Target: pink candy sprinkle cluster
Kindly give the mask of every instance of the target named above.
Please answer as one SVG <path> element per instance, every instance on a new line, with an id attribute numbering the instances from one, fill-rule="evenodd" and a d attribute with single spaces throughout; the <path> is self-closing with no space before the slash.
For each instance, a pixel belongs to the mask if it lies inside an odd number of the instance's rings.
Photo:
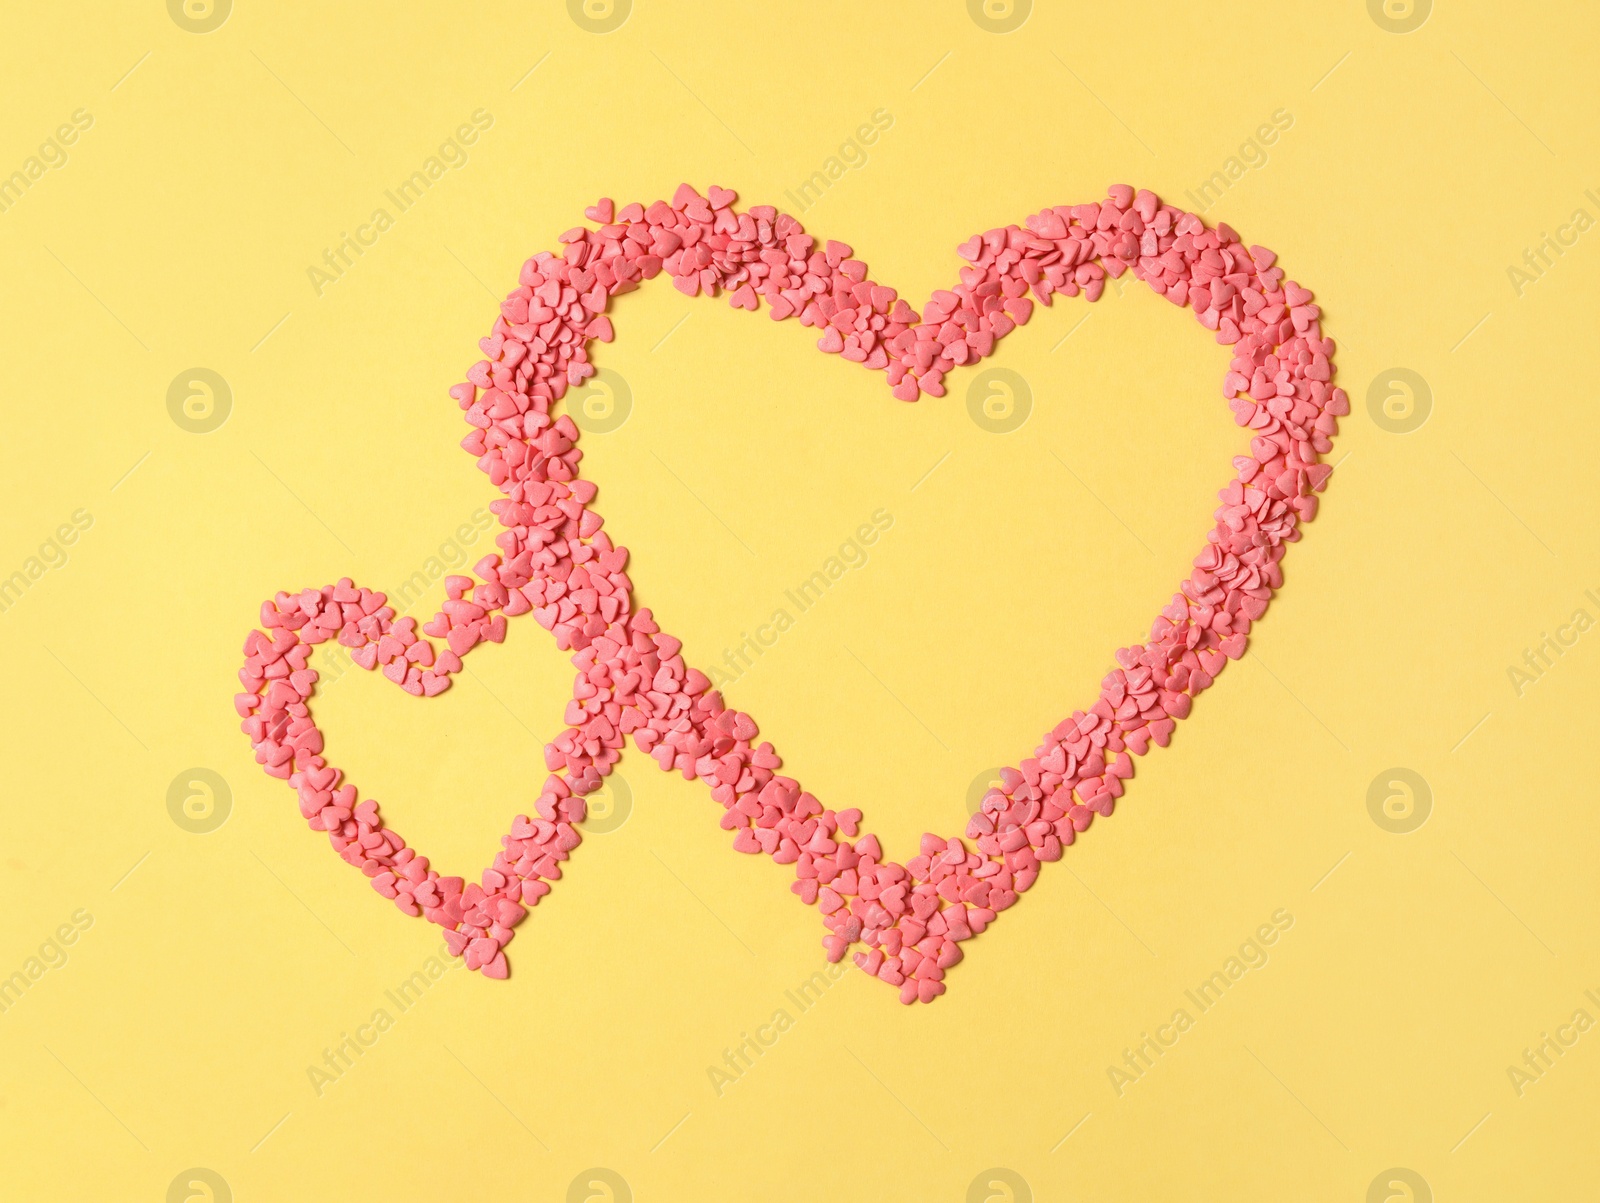
<path id="1" fill-rule="evenodd" d="M 466 380 L 450 390 L 473 430 L 462 442 L 497 488 L 498 551 L 447 583 L 448 601 L 422 628 L 352 581 L 273 597 L 245 642 L 236 706 L 259 763 L 296 789 L 303 817 L 403 912 L 441 925 L 452 950 L 490 978 L 507 975 L 506 945 L 580 842 L 586 795 L 612 770 L 628 737 L 666 769 L 706 781 L 735 849 L 794 866 L 793 892 L 822 913 L 829 960 L 846 955 L 912 1002 L 936 999 L 966 940 L 986 929 L 1097 816 L 1108 816 L 1149 744 L 1163 745 L 1230 658 L 1237 659 L 1282 578 L 1280 561 L 1331 472 L 1322 462 L 1349 400 L 1331 384 L 1333 350 L 1308 291 L 1285 279 L 1272 253 L 1129 186 L 1113 186 L 1103 202 L 1051 208 L 963 244 L 959 286 L 935 293 L 919 315 L 838 242 L 817 243 L 795 219 L 764 205 L 737 211 L 733 192 L 713 187 L 705 198 L 684 184 L 671 202 L 587 209 L 598 228 L 567 231 L 563 256 L 542 253 L 527 262 Z M 729 293 L 730 304 L 819 329 L 819 348 L 885 372 L 896 397 L 943 396 L 945 373 L 978 360 L 1057 294 L 1097 299 L 1108 277 L 1128 271 L 1195 316 L 1234 352 L 1222 388 L 1238 423 L 1251 431 L 1250 454 L 1237 457 L 1204 549 L 1143 643 L 1120 649 L 1093 705 L 1068 717 L 986 797 L 963 838 L 923 835 L 918 853 L 903 863 L 887 860 L 875 835 L 859 833 L 860 810 L 830 810 L 788 776 L 751 716 L 732 709 L 631 596 L 627 550 L 614 545 L 591 506 L 597 487 L 579 477 L 578 428 L 551 410 L 592 372 L 588 344 L 612 341 L 609 300 L 664 272 L 688 295 Z M 310 707 L 318 674 L 307 665 L 311 647 L 333 638 L 413 696 L 440 694 L 475 646 L 505 639 L 508 618 L 531 612 L 578 668 L 562 734 L 544 749 L 548 775 L 530 814 L 516 817 L 493 863 L 476 882 L 439 875 L 328 762 Z"/>

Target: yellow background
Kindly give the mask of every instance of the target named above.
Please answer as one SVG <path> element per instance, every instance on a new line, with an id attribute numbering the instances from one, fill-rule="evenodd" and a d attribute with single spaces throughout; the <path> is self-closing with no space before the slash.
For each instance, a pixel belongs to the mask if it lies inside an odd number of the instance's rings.
<path id="1" fill-rule="evenodd" d="M 1506 271 L 1600 189 L 1593 81 L 1600 16 L 1576 1 L 1525 10 L 1442 0 L 1414 33 L 1390 33 L 1361 3 L 1040 5 L 1015 33 L 988 33 L 957 0 L 911 5 L 638 4 L 620 29 L 591 34 L 556 3 L 410 7 L 240 3 L 213 33 L 189 33 L 155 0 L 73 10 L 13 4 L 0 22 L 0 174 L 16 170 L 79 107 L 94 124 L 0 219 L 4 576 L 82 508 L 94 523 L 0 620 L 6 665 L 2 976 L 19 970 L 77 909 L 93 924 L 0 1018 L 0 1196 L 24 1200 L 161 1200 L 187 1167 L 209 1168 L 241 1199 L 564 1199 L 580 1170 L 614 1170 L 617 1199 L 1362 1199 L 1391 1166 L 1414 1171 L 1440 1201 L 1591 1197 L 1599 1191 L 1600 1030 L 1587 1033 L 1519 1096 L 1506 1070 L 1600 992 L 1593 733 L 1600 634 L 1588 633 L 1520 696 L 1506 670 L 1600 591 L 1591 389 L 1599 233 L 1588 232 L 1519 296 Z M 787 894 L 788 870 L 730 852 L 704 790 L 624 754 L 634 810 L 620 829 L 590 836 L 514 942 L 509 982 L 452 972 L 401 1015 L 384 993 L 425 965 L 438 931 L 400 918 L 300 820 L 291 792 L 255 767 L 228 700 L 261 598 L 346 576 L 380 589 L 406 578 L 491 496 L 449 397 L 525 256 L 549 248 L 598 195 L 652 201 L 686 179 L 778 205 L 882 108 L 893 124 L 802 218 L 916 302 L 952 280 L 967 235 L 1129 181 L 1181 205 L 1281 108 L 1294 122 L 1210 208 L 1317 293 L 1351 400 L 1322 513 L 1287 562 L 1288 583 L 1253 641 L 1127 795 L 970 954 L 935 1007 L 900 1008 L 891 991 L 852 972 L 801 1015 L 785 995 L 823 966 L 818 918 Z M 881 506 L 893 529 L 728 692 L 825 801 L 860 806 L 896 857 L 925 829 L 958 831 L 973 777 L 1028 753 L 1044 729 L 1092 698 L 1113 647 L 1140 637 L 1199 545 L 1241 439 L 1218 393 L 1227 353 L 1140 287 L 1042 311 L 994 359 L 1029 382 L 1032 416 L 1003 436 L 970 420 L 962 370 L 943 401 L 895 404 L 879 378 L 812 349 L 814 335 L 653 286 L 614 306 L 618 340 L 597 358 L 633 395 L 629 421 L 582 444 L 639 593 L 702 667 L 718 661 Z M 316 707 L 335 760 L 443 870 L 474 874 L 536 791 L 572 670 L 527 620 L 426 706 L 361 673 L 330 685 Z M 481 107 L 493 127 L 322 296 L 306 272 Z M 1269 955 L 1201 1016 L 1185 997 L 1281 907 L 1294 918 Z M 168 415 L 168 385 L 197 366 L 228 382 L 228 421 L 197 435 Z M 1432 414 L 1407 434 L 1373 421 L 1368 386 L 1396 366 L 1428 382 Z M 1421 774 L 1432 813 L 1407 835 L 1373 821 L 1368 786 L 1397 766 Z M 227 782 L 227 822 L 199 835 L 169 817 L 168 786 L 199 766 Z M 306 1070 L 382 1006 L 395 1024 L 319 1097 Z M 1181 1006 L 1195 1025 L 1120 1096 L 1107 1070 Z M 719 1097 L 707 1069 L 782 1007 L 794 1025 Z"/>

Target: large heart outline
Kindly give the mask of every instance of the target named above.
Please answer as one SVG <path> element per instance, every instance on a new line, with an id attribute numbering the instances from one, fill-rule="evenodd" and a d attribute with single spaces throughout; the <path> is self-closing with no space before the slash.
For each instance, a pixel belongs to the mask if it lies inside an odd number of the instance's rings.
<path id="1" fill-rule="evenodd" d="M 766 205 L 737 211 L 733 192 L 713 187 L 705 198 L 684 184 L 671 201 L 616 209 L 608 199 L 585 213 L 599 228 L 577 227 L 560 237 L 566 251 L 529 259 L 466 380 L 450 390 L 474 430 L 462 441 L 503 495 L 490 505 L 501 523 L 497 552 L 447 583 L 449 599 L 421 632 L 446 640 L 443 652 L 376 594 L 349 581 L 264 601 L 260 628 L 246 638 L 236 706 L 259 764 L 296 789 L 303 817 L 404 912 L 442 925 L 450 948 L 488 976 L 505 977 L 513 932 L 580 842 L 585 796 L 601 785 L 628 738 L 666 769 L 707 780 L 736 849 L 797 866 L 792 891 L 822 911 L 831 962 L 862 942 L 853 960 L 912 1002 L 936 999 L 964 941 L 986 929 L 1097 816 L 1108 816 L 1149 744 L 1163 746 L 1228 660 L 1242 656 L 1249 631 L 1283 581 L 1280 562 L 1332 470 L 1320 462 L 1350 405 L 1332 381 L 1334 342 L 1323 336 L 1312 293 L 1285 279 L 1271 252 L 1122 184 L 1100 202 L 1051 208 L 963 243 L 959 286 L 935 292 L 919 315 L 837 241 L 818 246 L 794 219 Z M 874 835 L 858 835 L 859 809 L 828 809 L 788 776 L 751 717 L 731 709 L 631 595 L 626 549 L 613 544 L 592 504 L 597 487 L 579 476 L 578 427 L 550 409 L 592 373 L 588 344 L 613 338 L 608 301 L 665 271 L 687 295 L 730 293 L 731 305 L 822 329 L 818 348 L 884 371 L 898 399 L 944 395 L 944 373 L 980 359 L 1056 294 L 1098 299 L 1106 281 L 1129 270 L 1235 348 L 1222 390 L 1239 425 L 1251 429 L 1250 454 L 1238 456 L 1206 545 L 1144 642 L 1119 649 L 1096 702 L 1064 720 L 986 796 L 962 838 L 924 834 L 916 857 L 889 862 Z M 548 776 L 531 815 L 519 815 L 478 883 L 438 874 L 329 763 L 309 706 L 317 680 L 310 649 L 336 637 L 356 662 L 421 697 L 440 694 L 475 646 L 505 639 L 508 618 L 531 611 L 578 667 L 563 733 L 545 748 Z"/>

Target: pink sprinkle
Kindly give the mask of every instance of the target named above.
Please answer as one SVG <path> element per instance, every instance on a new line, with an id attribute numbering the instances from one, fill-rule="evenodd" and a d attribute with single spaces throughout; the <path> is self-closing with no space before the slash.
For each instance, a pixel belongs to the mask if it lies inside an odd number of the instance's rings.
<path id="1" fill-rule="evenodd" d="M 584 796 L 601 787 L 629 739 L 663 768 L 705 781 L 736 850 L 794 866 L 793 892 L 822 916 L 828 960 L 851 959 L 910 1003 L 937 999 L 964 943 L 989 927 L 1095 819 L 1109 816 L 1150 745 L 1165 747 L 1197 698 L 1245 647 L 1283 579 L 1281 561 L 1330 478 L 1326 456 L 1349 398 L 1332 384 L 1334 351 L 1311 292 L 1286 278 L 1273 253 L 1122 184 L 1097 203 L 1053 207 L 961 243 L 957 286 L 935 292 L 920 312 L 871 277 L 846 243 L 814 241 L 794 218 L 765 205 L 737 211 L 735 192 L 712 185 L 704 197 L 685 183 L 668 203 L 622 205 L 603 197 L 561 241 L 563 252 L 529 258 L 464 379 L 448 390 L 470 428 L 462 443 L 496 487 L 497 551 L 446 583 L 447 602 L 421 626 L 352 581 L 273 596 L 246 640 L 235 707 L 259 764 L 294 789 L 303 818 L 402 912 L 442 925 L 450 951 L 490 978 L 508 975 L 506 948 L 527 911 L 559 881 L 588 814 Z M 1195 317 L 1231 353 L 1222 394 L 1249 439 L 1191 571 L 1151 624 L 1147 640 L 1117 649 L 1094 703 L 1064 719 L 986 795 L 962 838 L 928 834 L 907 862 L 888 861 L 855 807 L 834 811 L 779 772 L 783 762 L 749 715 L 731 709 L 633 597 L 627 548 L 616 545 L 592 506 L 597 486 L 580 477 L 579 427 L 558 407 L 567 391 L 595 374 L 589 349 L 614 337 L 609 301 L 664 273 L 688 296 L 729 294 L 730 305 L 819 330 L 818 349 L 882 373 L 897 400 L 944 396 L 946 374 L 977 363 L 1057 296 L 1097 300 L 1106 283 L 1128 272 Z M 474 648 L 506 638 L 509 618 L 531 612 L 578 669 L 563 731 L 544 750 L 549 775 L 477 883 L 439 875 L 327 761 L 310 706 L 320 678 L 307 664 L 311 647 L 335 639 L 354 663 L 425 699 L 446 691 Z"/>

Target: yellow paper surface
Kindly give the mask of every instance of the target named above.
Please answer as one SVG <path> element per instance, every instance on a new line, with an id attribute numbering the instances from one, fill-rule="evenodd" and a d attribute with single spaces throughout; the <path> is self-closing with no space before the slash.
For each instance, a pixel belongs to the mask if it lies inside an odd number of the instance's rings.
<path id="1" fill-rule="evenodd" d="M 1600 203 L 1591 6 L 1435 5 L 1379 4 L 1035 7 L 971 4 L 335 6 L 173 3 L 13 7 L 0 18 L 3 534 L 6 781 L 0 879 L 0 1195 L 20 1200 L 303 1199 L 1512 1199 L 1592 1197 L 1599 1189 L 1600 967 L 1593 754 L 1600 602 L 1591 380 Z M 565 878 L 518 932 L 508 982 L 438 969 L 438 929 L 401 918 L 300 819 L 290 790 L 255 767 L 228 698 L 261 599 L 348 576 L 433 610 L 441 574 L 489 551 L 491 486 L 456 445 L 467 429 L 450 397 L 525 257 L 556 245 L 592 201 L 669 198 L 682 179 L 785 208 L 916 302 L 952 282 L 968 235 L 1131 182 L 1271 246 L 1322 306 L 1354 410 L 1335 443 L 1332 485 L 1252 643 L 1100 822 L 969 953 L 936 1006 L 904 1009 L 881 983 L 825 972 L 817 916 L 788 894 L 789 871 L 730 851 L 707 793 L 631 749 Z M 1137 283 L 1041 311 L 979 371 L 953 372 L 949 397 L 901 406 L 876 376 L 813 350 L 814 333 L 680 295 L 663 282 L 617 302 L 583 460 L 642 602 L 760 723 L 792 773 L 832 806 L 859 806 L 893 857 L 966 823 L 969 789 L 1094 695 L 1115 647 L 1138 639 L 1185 572 L 1243 440 L 1219 394 L 1228 352 Z M 316 706 L 334 760 L 443 871 L 475 875 L 537 791 L 573 672 L 545 632 L 523 619 L 443 697 L 423 704 L 360 672 L 324 682 Z"/>

